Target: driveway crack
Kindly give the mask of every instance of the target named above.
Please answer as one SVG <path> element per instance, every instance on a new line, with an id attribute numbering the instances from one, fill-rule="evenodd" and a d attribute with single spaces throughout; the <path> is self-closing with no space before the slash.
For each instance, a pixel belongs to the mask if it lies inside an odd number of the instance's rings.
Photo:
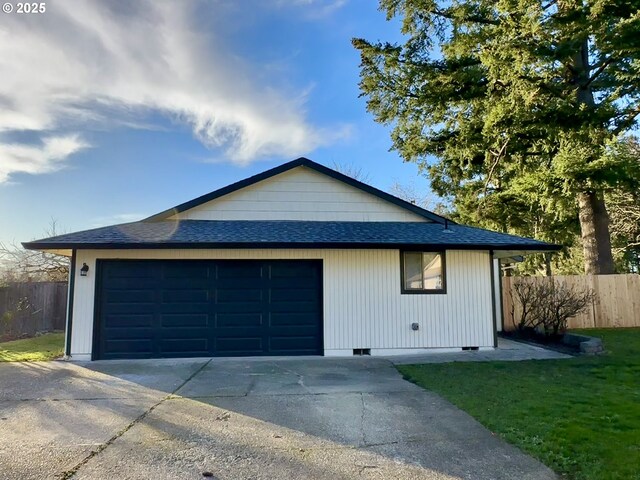
<path id="1" fill-rule="evenodd" d="M 97 456 L 137 424 L 144 420 L 150 413 L 170 398 L 210 364 L 213 358 L 200 367 L 175 389 L 145 411 L 104 443 L 100 444 L 95 450 L 91 451 L 88 455 L 72 468 L 60 473 L 55 476 L 61 480 L 68 480 L 74 477 L 77 472 L 93 458 Z"/>
<path id="2" fill-rule="evenodd" d="M 360 392 L 362 409 L 361 416 L 361 442 L 363 446 L 367 444 L 366 440 L 365 425 L 365 408 L 364 394 Z"/>

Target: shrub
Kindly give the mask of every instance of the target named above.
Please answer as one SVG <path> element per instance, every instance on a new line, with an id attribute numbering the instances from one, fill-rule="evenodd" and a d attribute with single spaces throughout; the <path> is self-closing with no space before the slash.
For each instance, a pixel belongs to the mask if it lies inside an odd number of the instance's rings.
<path id="1" fill-rule="evenodd" d="M 522 278 L 515 281 L 511 293 L 513 299 L 514 294 L 521 308 L 517 315 L 514 310 L 513 320 L 517 330 L 522 333 L 532 329 L 547 336 L 556 336 L 564 333 L 569 319 L 574 317 L 586 311 L 592 304 L 595 299 L 595 293 L 590 289 L 583 289 L 560 282 L 551 277 L 545 277 L 541 279 Z"/>

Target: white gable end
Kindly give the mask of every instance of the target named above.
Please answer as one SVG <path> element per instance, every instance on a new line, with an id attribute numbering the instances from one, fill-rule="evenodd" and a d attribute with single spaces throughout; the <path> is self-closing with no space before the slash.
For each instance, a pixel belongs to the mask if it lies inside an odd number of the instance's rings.
<path id="1" fill-rule="evenodd" d="M 308 168 L 301 166 L 200 205 L 175 215 L 171 219 L 212 220 L 296 220 L 319 221 L 390 221 L 425 222 L 429 220 L 399 206 L 340 181 Z"/>

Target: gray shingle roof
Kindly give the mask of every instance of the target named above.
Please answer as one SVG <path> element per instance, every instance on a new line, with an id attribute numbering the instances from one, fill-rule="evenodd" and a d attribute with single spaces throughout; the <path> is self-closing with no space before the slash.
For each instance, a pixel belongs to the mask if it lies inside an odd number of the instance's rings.
<path id="1" fill-rule="evenodd" d="M 473 249 L 538 250 L 558 250 L 559 246 L 535 240 L 451 223 L 446 230 L 442 223 L 416 222 L 330 222 L 302 221 L 221 221 L 183 220 L 181 221 L 144 221 L 111 226 L 22 243 L 28 249 L 71 249 L 178 248 L 376 248 L 419 247 Z"/>

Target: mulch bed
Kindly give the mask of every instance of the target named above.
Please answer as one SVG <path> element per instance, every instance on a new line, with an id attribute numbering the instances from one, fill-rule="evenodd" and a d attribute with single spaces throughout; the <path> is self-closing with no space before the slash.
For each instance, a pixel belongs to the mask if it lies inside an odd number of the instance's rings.
<path id="1" fill-rule="evenodd" d="M 540 346 L 551 350 L 570 355 L 580 355 L 580 350 L 579 346 L 574 346 L 568 345 L 562 342 L 562 336 L 547 336 L 539 334 L 535 332 L 503 331 L 499 335 L 504 338 L 536 346 Z"/>

